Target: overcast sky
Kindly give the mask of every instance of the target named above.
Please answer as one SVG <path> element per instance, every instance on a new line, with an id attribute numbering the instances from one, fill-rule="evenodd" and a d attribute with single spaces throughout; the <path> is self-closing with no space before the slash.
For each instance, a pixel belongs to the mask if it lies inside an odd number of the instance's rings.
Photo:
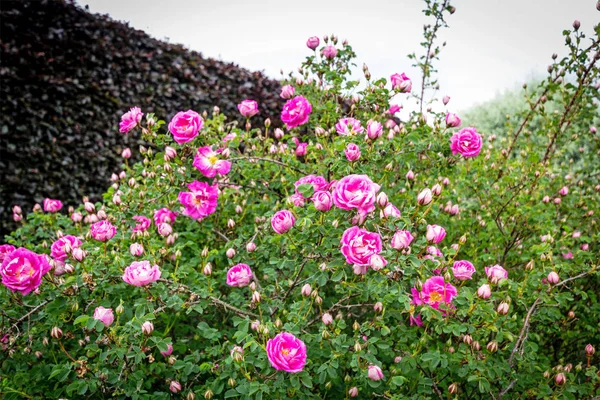
<path id="1" fill-rule="evenodd" d="M 394 72 L 406 72 L 417 83 L 420 78 L 418 72 L 411 69 L 407 54 L 419 50 L 423 23 L 429 21 L 422 14 L 423 2 L 419 0 L 311 0 L 293 1 L 271 0 L 171 0 L 167 2 L 151 0 L 77 0 L 80 4 L 89 6 L 92 12 L 109 14 L 113 19 L 125 21 L 156 38 L 182 44 L 209 57 L 236 63 L 251 70 L 262 70 L 272 78 L 280 78 L 280 68 L 287 72 L 297 69 L 309 51 L 305 45 L 307 37 L 334 33 L 341 39 L 348 39 L 358 56 L 358 65 L 367 64 L 374 77 L 388 77 Z M 507 89 L 512 89 L 534 76 L 543 76 L 554 52 L 564 56 L 562 30 L 569 29 L 576 18 L 589 38 L 593 33 L 593 25 L 600 20 L 600 13 L 595 8 L 596 0 L 455 0 L 456 13 L 447 18 L 450 28 L 442 30 L 440 38 L 447 42 L 439 63 L 441 94 L 451 96 L 450 108 L 459 111 L 490 99 Z"/>

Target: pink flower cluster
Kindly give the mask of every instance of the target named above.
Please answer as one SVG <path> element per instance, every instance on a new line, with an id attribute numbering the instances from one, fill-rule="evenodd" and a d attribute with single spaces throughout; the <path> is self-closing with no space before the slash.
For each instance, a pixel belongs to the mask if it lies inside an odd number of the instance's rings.
<path id="1" fill-rule="evenodd" d="M 64 262 L 72 251 L 73 250 L 80 247 L 82 243 L 81 240 L 74 236 L 70 235 L 66 235 L 61 238 L 55 241 L 51 246 L 51 257 L 56 260 L 60 262 Z"/>

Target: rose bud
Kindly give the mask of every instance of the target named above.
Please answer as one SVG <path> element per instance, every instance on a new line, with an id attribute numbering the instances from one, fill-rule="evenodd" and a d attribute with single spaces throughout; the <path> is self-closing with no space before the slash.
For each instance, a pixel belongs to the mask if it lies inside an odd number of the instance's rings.
<path id="1" fill-rule="evenodd" d="M 349 397 L 351 397 L 353 398 L 358 396 L 359 392 L 358 388 L 357 387 L 353 387 L 349 389 L 348 393 Z"/>
<path id="2" fill-rule="evenodd" d="M 310 296 L 310 295 L 312 291 L 310 284 L 309 285 L 308 283 L 304 285 L 301 290 L 301 294 L 306 297 Z"/>
<path id="3" fill-rule="evenodd" d="M 383 306 L 381 302 L 377 302 L 376 304 L 375 302 L 374 308 L 373 306 L 375 312 L 379 313 L 382 312 L 383 308 Z"/>
<path id="4" fill-rule="evenodd" d="M 560 279 L 558 274 L 555 272 L 553 271 L 549 273 L 547 277 L 547 280 L 550 284 L 554 284 L 558 283 Z"/>
<path id="5" fill-rule="evenodd" d="M 487 350 L 492 353 L 495 353 L 498 349 L 498 343 L 495 341 L 491 341 L 493 342 L 489 342 L 487 346 Z"/>
<path id="6" fill-rule="evenodd" d="M 385 192 L 381 192 L 377 195 L 376 200 L 378 205 L 382 208 L 384 208 L 388 203 L 388 197 Z"/>
<path id="7" fill-rule="evenodd" d="M 569 190 L 567 186 L 562 187 L 559 191 L 559 194 L 562 196 L 566 196 L 569 192 Z"/>
<path id="8" fill-rule="evenodd" d="M 452 383 L 448 388 L 449 393 L 454 394 L 456 394 L 458 391 L 458 385 L 456 383 Z"/>
<path id="9" fill-rule="evenodd" d="M 577 30 L 580 28 L 581 24 L 579 20 L 575 20 L 573 23 L 573 27 L 576 31 Z"/>
<path id="10" fill-rule="evenodd" d="M 447 105 L 449 103 L 450 99 L 450 97 L 446 95 L 446 96 L 443 97 L 442 101 L 444 105 Z"/>
<path id="11" fill-rule="evenodd" d="M 61 339 L 63 335 L 63 333 L 61 329 L 58 327 L 56 326 L 51 329 L 51 337 L 55 339 Z"/>
<path id="12" fill-rule="evenodd" d="M 479 351 L 481 347 L 480 348 L 480 343 L 477 341 L 473 341 L 471 346 L 473 350 L 478 351 Z"/>
<path id="13" fill-rule="evenodd" d="M 150 321 L 145 321 L 141 326 L 142 332 L 146 335 L 151 335 L 154 329 L 153 323 Z"/>
<path id="14" fill-rule="evenodd" d="M 125 148 L 122 152 L 122 154 L 121 154 L 124 159 L 128 159 L 130 158 L 132 154 L 130 148 Z"/>
<path id="15" fill-rule="evenodd" d="M 450 128 L 455 127 L 459 127 L 461 124 L 461 119 L 454 113 L 447 113 L 445 120 L 446 124 L 446 126 Z"/>
<path id="16" fill-rule="evenodd" d="M 417 197 L 417 201 L 420 206 L 429 205 L 427 204 L 431 203 L 433 196 L 432 191 L 428 188 L 426 188 L 421 191 Z"/>
<path id="17" fill-rule="evenodd" d="M 488 284 L 484 284 L 478 288 L 477 293 L 477 294 L 480 298 L 485 299 L 489 298 L 491 295 L 491 289 L 489 285 Z"/>
<path id="18" fill-rule="evenodd" d="M 565 374 L 561 372 L 562 373 L 557 374 L 555 378 L 555 383 L 560 386 L 560 385 L 564 385 L 566 382 L 566 378 Z"/>
<path id="19" fill-rule="evenodd" d="M 468 335 L 464 335 L 463 340 L 464 343 L 468 345 L 471 345 L 473 340 L 472 339 L 471 335 L 467 334 Z"/>
<path id="20" fill-rule="evenodd" d="M 436 184 L 432 187 L 432 191 L 433 195 L 438 196 L 441 194 L 442 190 L 442 188 L 440 184 Z"/>
<path id="21" fill-rule="evenodd" d="M 203 274 L 208 276 L 212 274 L 212 266 L 210 262 L 206 264 L 203 269 Z"/>
<path id="22" fill-rule="evenodd" d="M 232 258 L 236 255 L 236 253 L 235 249 L 231 248 L 229 248 L 226 252 L 226 256 L 231 259 Z"/>
<path id="23" fill-rule="evenodd" d="M 254 242 L 249 242 L 246 246 L 247 251 L 249 252 L 253 252 L 255 251 L 257 246 L 256 245 Z"/>
<path id="24" fill-rule="evenodd" d="M 260 303 L 261 301 L 261 296 L 259 292 L 258 291 L 254 291 L 252 294 L 251 302 L 252 301 L 254 303 Z"/>
<path id="25" fill-rule="evenodd" d="M 328 313 L 324 313 L 322 317 L 322 322 L 326 325 L 328 325 L 332 323 L 333 321 L 333 317 Z"/>
<path id="26" fill-rule="evenodd" d="M 414 172 L 411 170 L 409 170 L 405 177 L 406 177 L 406 179 L 411 181 L 414 180 L 415 176 Z"/>
<path id="27" fill-rule="evenodd" d="M 497 310 L 497 312 L 502 315 L 506 315 L 508 312 L 509 311 L 509 307 L 508 303 L 504 302 L 502 302 L 498 305 Z"/>
<path id="28" fill-rule="evenodd" d="M 374 381 L 377 381 L 383 379 L 384 377 L 383 373 L 380 367 L 372 365 L 371 364 L 368 368 L 368 375 L 367 373 L 368 378 Z"/>
<path id="29" fill-rule="evenodd" d="M 158 232 L 161 236 L 165 237 L 169 236 L 172 232 L 172 228 L 171 225 L 165 222 L 158 225 Z"/>
<path id="30" fill-rule="evenodd" d="M 171 392 L 175 393 L 179 393 L 182 389 L 182 388 L 181 384 L 177 381 L 171 381 L 170 386 L 170 388 Z"/>
<path id="31" fill-rule="evenodd" d="M 130 246 L 130 252 L 133 256 L 137 257 L 141 256 L 144 252 L 144 249 L 142 244 L 138 243 L 132 243 Z"/>
<path id="32" fill-rule="evenodd" d="M 585 348 L 586 356 L 588 357 L 592 357 L 594 355 L 595 351 L 595 349 L 593 345 L 591 344 L 587 344 Z"/>

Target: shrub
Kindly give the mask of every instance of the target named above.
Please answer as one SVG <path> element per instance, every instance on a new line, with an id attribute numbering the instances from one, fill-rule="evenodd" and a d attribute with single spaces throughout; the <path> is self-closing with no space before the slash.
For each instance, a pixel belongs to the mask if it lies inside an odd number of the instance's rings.
<path id="1" fill-rule="evenodd" d="M 534 102 L 517 129 L 508 131 L 505 140 L 495 140 L 471 127 L 461 127 L 439 102 L 425 98 L 436 85 L 432 64 L 440 53 L 434 41 L 451 6 L 427 1 L 427 12 L 436 22 L 425 27 L 424 56 L 411 56 L 424 74 L 423 89 L 413 96 L 405 74 L 374 80 L 365 65 L 366 88 L 357 91 L 358 82 L 349 80 L 349 67 L 355 56 L 350 45 L 326 36 L 321 48 L 312 37 L 306 45 L 317 50 L 304 61 L 301 75 L 283 93 L 289 99 L 282 111 L 285 132 L 252 115 L 253 105 L 241 104 L 239 110 L 247 115 L 245 129 L 233 127 L 217 109 L 206 120 L 190 109 L 167 123 L 147 113 L 128 135 L 139 133 L 153 148 L 139 148 L 144 162 L 129 166 L 105 194 L 103 203 L 87 203 L 67 216 L 59 212 L 60 203 L 49 201 L 7 239 L 2 267 L 3 334 L 2 391 L 9 397 L 169 398 L 175 394 L 192 398 L 374 397 L 391 398 L 587 398 L 600 394 L 597 357 L 600 274 L 598 270 L 598 177 L 588 169 L 572 170 L 561 161 L 566 143 L 587 141 L 598 152 L 593 105 L 598 98 L 597 37 L 590 48 L 582 45 L 583 35 L 576 29 L 565 32 L 571 55 L 555 62 L 547 79 L 535 90 L 536 96 L 552 96 L 562 111 L 545 114 L 542 102 Z M 405 100 L 415 96 L 423 108 L 399 124 L 390 112 L 390 98 L 398 93 Z M 541 119 L 542 131 L 525 131 L 532 114 Z M 595 153 L 583 152 L 588 168 L 596 168 Z M 576 83 L 564 84 L 563 77 L 572 74 Z"/>

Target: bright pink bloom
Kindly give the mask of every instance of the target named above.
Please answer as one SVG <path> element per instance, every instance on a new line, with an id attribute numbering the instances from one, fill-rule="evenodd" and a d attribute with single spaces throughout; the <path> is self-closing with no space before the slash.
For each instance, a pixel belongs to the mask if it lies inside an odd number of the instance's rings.
<path id="1" fill-rule="evenodd" d="M 436 309 L 439 309 L 441 303 L 447 306 L 451 304 L 453 298 L 457 296 L 457 291 L 455 287 L 449 283 L 445 283 L 443 276 L 433 276 L 424 282 L 420 293 L 414 288 L 412 289 L 413 299 L 416 305 L 423 304 L 427 304 Z"/>
<path id="2" fill-rule="evenodd" d="M 346 147 L 344 151 L 346 158 L 351 162 L 357 161 L 360 157 L 361 156 L 360 147 L 355 144 L 351 143 L 346 146 Z"/>
<path id="3" fill-rule="evenodd" d="M 366 135 L 368 139 L 374 140 L 381 136 L 383 132 L 383 128 L 382 124 L 376 121 L 372 121 L 367 123 L 367 131 Z"/>
<path id="4" fill-rule="evenodd" d="M 231 168 L 231 162 L 219 159 L 219 155 L 220 151 L 214 151 L 211 146 L 206 146 L 198 149 L 193 162 L 193 166 L 197 168 L 202 174 L 208 178 L 214 178 L 218 172 L 219 175 L 225 175 L 229 173 Z"/>
<path id="5" fill-rule="evenodd" d="M 380 235 L 355 226 L 353 226 L 345 231 L 340 241 L 342 254 L 346 257 L 346 262 L 350 264 L 369 265 L 372 257 L 382 251 L 382 244 Z"/>
<path id="6" fill-rule="evenodd" d="M 147 230 L 151 224 L 151 220 L 144 216 L 135 215 L 132 219 L 136 221 L 136 225 L 135 226 L 132 230 L 134 233 L 139 232 L 143 232 Z"/>
<path id="7" fill-rule="evenodd" d="M 251 281 L 253 277 L 253 273 L 248 265 L 240 263 L 230 268 L 227 273 L 227 279 L 226 281 L 227 285 L 234 287 L 244 287 L 248 285 Z"/>
<path id="8" fill-rule="evenodd" d="M 460 153 L 464 157 L 475 157 L 480 153 L 482 146 L 482 140 L 481 135 L 478 134 L 475 128 L 470 127 L 464 128 L 452 135 L 450 147 L 453 154 Z"/>
<path id="9" fill-rule="evenodd" d="M 268 340 L 266 348 L 268 358 L 273 368 L 291 373 L 301 372 L 305 366 L 307 357 L 305 343 L 288 332 L 281 332 L 272 339 Z"/>
<path id="10" fill-rule="evenodd" d="M 8 253 L 4 253 L 4 258 L 0 267 L 0 275 L 2 279 L 2 284 L 14 292 L 19 292 L 23 295 L 26 295 L 38 288 L 41 283 L 42 278 L 51 268 L 48 258 L 45 254 L 40 255 L 24 248 L 20 248 Z"/>
<path id="11" fill-rule="evenodd" d="M 356 119 L 352 118 L 341 118 L 335 126 L 336 130 L 339 135 L 345 136 L 349 136 L 361 133 L 365 130 L 361 125 L 360 121 Z"/>
<path id="12" fill-rule="evenodd" d="M 126 267 L 122 278 L 126 283 L 135 286 L 144 286 L 156 281 L 160 278 L 161 272 L 158 265 L 151 265 L 149 261 L 135 261 L 130 264 L 130 266 Z"/>
<path id="13" fill-rule="evenodd" d="M 51 246 L 51 257 L 58 261 L 64 262 L 67 258 L 69 253 L 74 249 L 80 247 L 82 243 L 77 237 L 70 235 L 65 235 L 59 239 L 54 242 Z"/>
<path id="14" fill-rule="evenodd" d="M 402 93 L 406 93 L 411 91 L 412 87 L 412 82 L 404 73 L 400 74 L 396 73 L 391 76 L 390 80 L 392 84 L 392 88 Z"/>
<path id="15" fill-rule="evenodd" d="M 7 244 L 3 244 L 5 245 L 0 245 L 0 263 L 1 265 L 5 257 L 17 249 L 13 245 Z"/>
<path id="16" fill-rule="evenodd" d="M 498 265 L 496 265 L 489 267 L 485 267 L 485 271 L 487 276 L 491 283 L 497 283 L 501 280 L 506 279 L 508 278 L 508 274 L 507 272 L 502 266 Z"/>
<path id="17" fill-rule="evenodd" d="M 388 113 L 393 115 L 399 111 L 400 111 L 401 107 L 400 105 L 394 104 L 392 105 L 390 105 L 390 107 L 388 111 Z"/>
<path id="18" fill-rule="evenodd" d="M 325 212 L 330 210 L 333 204 L 333 199 L 332 194 L 328 191 L 318 191 L 313 194 L 312 199 L 314 205 L 316 209 L 320 211 Z"/>
<path id="19" fill-rule="evenodd" d="M 445 238 L 446 234 L 446 232 L 444 228 L 440 226 L 436 225 L 428 225 L 427 228 L 426 237 L 428 241 L 429 242 L 435 244 L 439 243 Z"/>
<path id="20" fill-rule="evenodd" d="M 571 251 L 566 252 L 568 253 L 562 253 L 563 258 L 566 259 L 572 259 L 573 257 L 573 255 Z"/>
<path id="21" fill-rule="evenodd" d="M 374 210 L 377 193 L 381 186 L 375 183 L 366 175 L 348 175 L 337 182 L 333 191 L 333 203 L 339 208 L 347 210 L 357 209 L 361 213 L 366 214 Z"/>
<path id="22" fill-rule="evenodd" d="M 455 278 L 459 280 L 468 280 L 472 279 L 472 275 L 475 271 L 473 264 L 468 261 L 464 260 L 455 261 L 452 268 L 453 273 Z"/>
<path id="23" fill-rule="evenodd" d="M 294 183 L 295 189 L 295 194 L 302 194 L 298 190 L 298 186 L 306 184 L 311 184 L 313 187 L 315 193 L 319 191 L 324 191 L 328 190 L 329 184 L 325 178 L 321 176 L 309 175 L 301 178 Z"/>
<path id="24" fill-rule="evenodd" d="M 218 190 L 216 186 L 211 186 L 203 182 L 195 181 L 187 185 L 190 192 L 180 192 L 178 196 L 179 201 L 185 208 L 184 214 L 196 220 L 203 218 L 215 212 L 218 201 Z"/>
<path id="25" fill-rule="evenodd" d="M 314 50 L 318 47 L 320 43 L 320 39 L 316 36 L 313 36 L 309 38 L 306 43 L 307 47 L 313 50 Z"/>
<path id="26" fill-rule="evenodd" d="M 413 314 L 410 314 L 409 320 L 410 324 L 410 326 L 414 326 L 415 325 L 419 327 L 421 327 L 423 324 L 420 314 L 415 317 L 414 316 Z M 413 290 L 417 290 L 415 289 L 413 288 Z M 413 294 L 414 296 L 414 293 Z"/>
<path id="27" fill-rule="evenodd" d="M 378 381 L 382 379 L 384 379 L 384 375 L 380 367 L 374 365 L 370 365 L 368 368 L 368 378 L 374 381 Z"/>
<path id="28" fill-rule="evenodd" d="M 302 156 L 306 155 L 308 143 L 304 142 L 300 142 L 297 138 L 293 138 L 295 139 L 294 141 L 296 144 L 295 155 L 299 157 Z"/>
<path id="29" fill-rule="evenodd" d="M 398 250 L 402 250 L 408 248 L 414 239 L 413 235 L 409 231 L 405 230 L 401 230 L 396 232 L 392 238 L 391 245 L 394 249 Z"/>
<path id="30" fill-rule="evenodd" d="M 271 219 L 271 224 L 274 231 L 279 234 L 283 234 L 287 232 L 294 226 L 296 221 L 294 215 L 290 211 L 286 210 L 282 210 L 275 213 Z"/>
<path id="31" fill-rule="evenodd" d="M 107 327 L 111 325 L 114 321 L 114 316 L 112 308 L 105 308 L 102 306 L 100 306 L 95 309 L 93 316 L 93 318 L 100 321 Z"/>
<path id="32" fill-rule="evenodd" d="M 338 51 L 337 50 L 334 46 L 328 45 L 330 46 L 325 46 L 321 51 L 322 56 L 328 59 L 332 59 L 336 57 Z"/>
<path id="33" fill-rule="evenodd" d="M 302 96 L 297 96 L 292 99 L 288 100 L 285 104 L 283 108 L 281 116 L 281 120 L 285 123 L 287 128 L 290 129 L 304 124 L 308 122 L 310 115 L 312 111 L 312 107 L 308 100 Z"/>
<path id="34" fill-rule="evenodd" d="M 175 141 L 179 144 L 190 142 L 197 136 L 199 131 L 203 128 L 204 122 L 201 116 L 197 112 L 190 110 L 184 112 L 182 111 L 177 113 L 168 124 L 168 128 L 172 135 Z"/>
<path id="35" fill-rule="evenodd" d="M 236 105 L 239 111 L 244 117 L 249 118 L 257 114 L 259 111 L 257 102 L 253 100 L 243 100 L 240 104 Z"/>
<path id="36" fill-rule="evenodd" d="M 333 322 L 333 318 L 331 314 L 327 313 L 324 313 L 322 317 L 322 321 L 324 325 L 329 325 Z"/>
<path id="37" fill-rule="evenodd" d="M 127 133 L 133 129 L 139 124 L 141 120 L 143 115 L 144 115 L 139 107 L 133 107 L 121 117 L 121 121 L 119 127 L 121 133 Z"/>
<path id="38" fill-rule="evenodd" d="M 293 97 L 295 93 L 295 89 L 293 86 L 289 85 L 285 85 L 281 87 L 280 97 L 284 99 L 289 99 Z"/>
<path id="39" fill-rule="evenodd" d="M 559 191 L 559 194 L 562 196 L 566 196 L 569 192 L 569 188 L 566 186 L 562 187 Z"/>
<path id="40" fill-rule="evenodd" d="M 101 242 L 105 242 L 109 240 L 116 235 L 116 227 L 106 220 L 102 220 L 95 223 L 91 225 L 90 230 L 92 238 L 96 240 Z"/>
<path id="41" fill-rule="evenodd" d="M 61 201 L 59 200 L 55 200 L 47 198 L 43 200 L 43 207 L 45 212 L 54 213 L 58 212 L 62 207 L 63 205 Z"/>
<path id="42" fill-rule="evenodd" d="M 157 210 L 154 212 L 154 216 L 153 218 L 156 226 L 160 225 L 162 223 L 174 224 L 178 213 L 172 211 L 167 208 L 162 208 Z"/>
<path id="43" fill-rule="evenodd" d="M 461 120 L 456 114 L 452 113 L 447 113 L 445 120 L 446 122 L 446 126 L 449 127 L 459 127 L 461 124 Z"/>

